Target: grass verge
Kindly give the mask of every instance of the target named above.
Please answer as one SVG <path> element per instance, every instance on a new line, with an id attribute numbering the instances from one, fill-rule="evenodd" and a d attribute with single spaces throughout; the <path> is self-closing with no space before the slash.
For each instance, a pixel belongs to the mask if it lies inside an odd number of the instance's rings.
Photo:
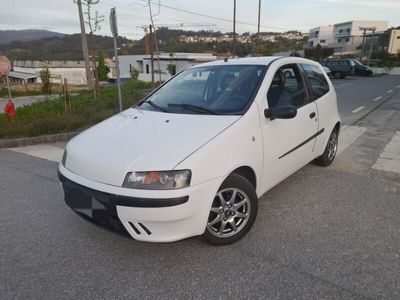
<path id="1" fill-rule="evenodd" d="M 82 92 L 78 96 L 70 96 L 71 110 L 65 113 L 65 105 L 64 100 L 60 99 L 43 101 L 35 103 L 29 106 L 25 106 L 17 109 L 17 116 L 14 121 L 10 121 L 6 114 L 0 114 L 0 139 L 6 139 L 28 137 L 69 132 L 87 128 L 117 113 L 118 111 L 118 96 L 116 87 L 109 87 L 100 91 L 96 101 L 93 100 L 93 93 L 89 91 Z M 145 93 L 145 89 L 151 88 L 151 83 L 139 82 L 132 82 L 122 85 L 123 107 L 127 108 L 135 104 L 142 99 Z"/>

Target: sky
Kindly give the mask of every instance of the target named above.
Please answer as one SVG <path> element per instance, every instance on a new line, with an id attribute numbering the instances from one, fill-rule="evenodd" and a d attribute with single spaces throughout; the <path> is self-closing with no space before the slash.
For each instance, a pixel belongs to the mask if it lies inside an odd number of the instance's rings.
<path id="1" fill-rule="evenodd" d="M 389 20 L 389 26 L 400 26 L 400 0 L 261 0 L 261 31 L 277 31 L 298 30 L 306 33 L 311 28 L 321 25 L 330 25 L 350 20 Z M 78 13 L 77 7 L 72 0 L 0 0 L 0 30 L 43 29 L 69 34 L 80 32 Z M 192 27 L 184 27 L 181 29 L 232 31 L 233 0 L 151 0 L 155 24 L 185 24 Z M 93 8 L 105 17 L 98 34 L 110 35 L 108 14 L 112 7 L 116 7 L 118 18 L 119 35 L 134 39 L 140 39 L 143 35 L 143 30 L 139 26 L 150 23 L 149 12 L 149 7 L 146 0 L 102 0 Z M 237 0 L 237 33 L 249 32 L 257 32 L 258 0 Z M 183 12 L 182 10 L 194 12 L 200 15 Z M 156 4 L 160 2 L 161 6 Z"/>

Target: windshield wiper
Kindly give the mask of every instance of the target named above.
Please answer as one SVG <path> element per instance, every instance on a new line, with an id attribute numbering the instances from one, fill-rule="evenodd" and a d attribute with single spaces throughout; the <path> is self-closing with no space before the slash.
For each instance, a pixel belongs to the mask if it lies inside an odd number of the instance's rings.
<path id="1" fill-rule="evenodd" d="M 156 104 L 152 101 L 150 100 L 146 100 L 148 101 L 143 101 L 143 103 L 147 103 L 148 104 L 158 111 L 167 112 L 167 111 Z"/>
<path id="2" fill-rule="evenodd" d="M 168 107 L 177 107 L 193 111 L 201 113 L 207 113 L 215 115 L 219 115 L 220 113 L 212 109 L 200 106 L 190 104 L 186 104 L 182 103 L 181 104 L 177 103 L 170 103 L 169 102 Z"/>

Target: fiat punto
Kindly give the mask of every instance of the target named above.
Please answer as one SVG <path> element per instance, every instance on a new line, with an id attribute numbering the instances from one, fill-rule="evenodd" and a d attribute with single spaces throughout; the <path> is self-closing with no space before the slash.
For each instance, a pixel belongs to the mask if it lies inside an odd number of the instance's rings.
<path id="1" fill-rule="evenodd" d="M 136 240 L 154 242 L 171 242 L 194 236 L 201 235 L 209 242 L 215 245 L 223 245 L 233 243 L 248 233 L 255 221 L 258 209 L 258 199 L 274 186 L 313 160 L 319 165 L 326 166 L 331 164 L 336 154 L 341 123 L 338 111 L 335 91 L 329 78 L 318 63 L 305 59 L 293 57 L 258 57 L 217 61 L 194 66 L 180 73 L 155 90 L 136 105 L 98 124 L 76 136 L 67 144 L 63 159 L 59 166 L 59 177 L 62 184 L 67 205 L 81 216 L 102 226 L 128 234 Z"/>

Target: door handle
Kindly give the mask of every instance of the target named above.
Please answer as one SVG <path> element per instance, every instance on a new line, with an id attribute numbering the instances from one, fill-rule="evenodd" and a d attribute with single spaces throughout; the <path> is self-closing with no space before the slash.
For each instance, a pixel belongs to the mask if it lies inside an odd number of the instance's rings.
<path id="1" fill-rule="evenodd" d="M 316 114 L 317 113 L 313 112 L 312 113 L 311 112 L 309 116 L 310 118 L 311 119 L 315 118 Z"/>

